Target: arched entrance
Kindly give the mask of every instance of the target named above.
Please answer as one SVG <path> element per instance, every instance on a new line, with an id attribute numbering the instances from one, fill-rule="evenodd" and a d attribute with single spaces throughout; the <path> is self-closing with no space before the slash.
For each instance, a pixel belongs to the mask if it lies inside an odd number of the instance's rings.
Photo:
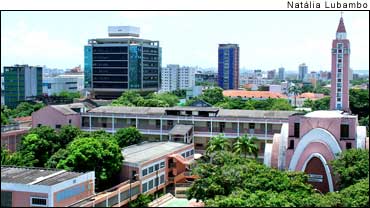
<path id="1" fill-rule="evenodd" d="M 315 188 L 319 190 L 323 193 L 329 192 L 330 191 L 328 179 L 328 175 L 325 169 L 325 167 L 323 163 L 319 157 L 314 156 L 310 159 L 309 159 L 305 166 L 303 171 L 307 174 L 309 175 L 308 183 L 310 183 Z M 331 176 L 330 179 L 331 181 Z"/>

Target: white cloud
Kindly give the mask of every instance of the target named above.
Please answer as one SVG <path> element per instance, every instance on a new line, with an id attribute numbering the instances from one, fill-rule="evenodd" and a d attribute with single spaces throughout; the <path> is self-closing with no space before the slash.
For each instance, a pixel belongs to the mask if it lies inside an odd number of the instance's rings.
<path id="1" fill-rule="evenodd" d="M 9 28 L 2 33 L 1 40 L 2 62 L 9 64 L 23 64 L 24 60 L 32 60 L 32 62 L 26 64 L 33 64 L 53 66 L 53 63 L 59 63 L 64 60 L 69 63 L 77 57 L 83 57 L 83 50 L 77 46 L 67 41 L 67 39 L 59 39 L 50 35 L 48 31 L 35 30 L 28 26 L 23 21 L 19 21 L 13 28 Z"/>

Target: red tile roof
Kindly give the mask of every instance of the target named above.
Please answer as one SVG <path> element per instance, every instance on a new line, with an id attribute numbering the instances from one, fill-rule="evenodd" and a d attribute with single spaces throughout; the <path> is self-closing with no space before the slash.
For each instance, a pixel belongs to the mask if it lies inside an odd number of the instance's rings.
<path id="1" fill-rule="evenodd" d="M 298 98 L 304 98 L 314 100 L 320 99 L 324 97 L 324 94 L 317 94 L 309 92 L 305 92 L 307 93 L 303 93 L 298 96 Z"/>
<path id="2" fill-rule="evenodd" d="M 21 122 L 31 122 L 32 120 L 32 116 L 25 116 L 27 117 L 22 117 L 14 118 L 14 121 Z"/>
<path id="3" fill-rule="evenodd" d="M 286 98 L 288 97 L 280 93 L 265 91 L 254 91 L 236 90 L 224 90 L 223 93 L 224 96 L 231 97 L 251 98 Z"/>

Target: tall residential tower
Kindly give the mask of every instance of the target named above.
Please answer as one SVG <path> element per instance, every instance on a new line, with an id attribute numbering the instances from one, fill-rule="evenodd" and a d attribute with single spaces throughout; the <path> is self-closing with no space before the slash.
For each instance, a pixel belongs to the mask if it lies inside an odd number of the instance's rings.
<path id="1" fill-rule="evenodd" d="M 116 26 L 108 28 L 110 38 L 101 38 L 89 40 L 84 50 L 85 58 L 85 65 L 84 69 L 85 79 L 85 87 L 90 92 L 92 97 L 104 99 L 113 99 L 119 97 L 125 90 L 148 91 L 158 91 L 160 86 L 161 49 L 159 46 L 159 41 L 152 41 L 139 38 L 139 28 L 128 26 Z"/>
<path id="2" fill-rule="evenodd" d="M 238 89 L 239 87 L 239 48 L 238 44 L 219 44 L 218 53 L 218 86 L 224 89 Z"/>
<path id="3" fill-rule="evenodd" d="M 333 40 L 332 45 L 332 58 L 331 81 L 331 92 L 330 109 L 333 110 L 345 110 L 345 111 L 349 110 L 349 73 L 350 51 L 350 43 L 346 36 L 347 36 L 346 30 L 344 25 L 343 18 L 341 17 L 336 33 L 336 39 Z"/>

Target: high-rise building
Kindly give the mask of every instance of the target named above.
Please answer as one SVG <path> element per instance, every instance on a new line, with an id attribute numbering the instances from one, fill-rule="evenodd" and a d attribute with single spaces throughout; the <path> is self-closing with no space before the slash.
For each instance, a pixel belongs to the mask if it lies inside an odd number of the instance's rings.
<path id="1" fill-rule="evenodd" d="M 218 86 L 224 89 L 238 89 L 239 87 L 239 48 L 238 44 L 219 44 L 218 53 Z"/>
<path id="2" fill-rule="evenodd" d="M 332 45 L 332 58 L 331 81 L 331 92 L 330 109 L 333 110 L 337 109 L 338 110 L 349 110 L 349 72 L 350 50 L 350 43 L 346 36 L 347 36 L 346 30 L 344 25 L 343 18 L 341 17 L 336 33 L 336 39 L 333 40 Z"/>
<path id="3" fill-rule="evenodd" d="M 42 96 L 42 75 L 43 67 L 36 67 L 25 65 L 16 65 L 14 66 L 4 66 L 4 94 L 5 105 L 12 107 L 16 107 L 20 102 L 25 101 L 34 100 L 36 96 Z"/>
<path id="4" fill-rule="evenodd" d="M 162 68 L 161 73 L 161 80 L 162 82 L 161 91 L 169 92 L 170 91 L 187 89 L 191 88 L 196 85 L 195 84 L 195 69 L 191 67 L 181 67 L 178 65 L 167 65 L 167 67 Z"/>
<path id="5" fill-rule="evenodd" d="M 278 69 L 278 76 L 279 80 L 285 80 L 285 68 L 281 67 Z"/>
<path id="6" fill-rule="evenodd" d="M 49 95 L 58 94 L 63 91 L 74 92 L 79 92 L 83 90 L 84 86 L 84 77 L 82 73 L 77 73 L 73 74 L 64 74 L 53 77 L 43 77 L 43 93 Z"/>
<path id="7" fill-rule="evenodd" d="M 276 70 L 274 69 L 267 72 L 267 79 L 275 79 L 276 75 Z"/>
<path id="8" fill-rule="evenodd" d="M 119 97 L 125 90 L 148 91 L 158 91 L 160 86 L 161 49 L 159 46 L 159 41 L 148 40 L 139 38 L 139 28 L 128 26 L 113 26 L 108 28 L 110 38 L 104 38 L 90 39 L 84 49 L 85 59 L 84 76 L 85 74 L 85 87 L 91 93 L 91 97 L 105 99 L 113 99 Z"/>
<path id="9" fill-rule="evenodd" d="M 308 67 L 305 63 L 304 63 L 300 64 L 299 67 L 298 80 L 299 80 L 303 81 L 306 77 L 307 79 Z"/>

